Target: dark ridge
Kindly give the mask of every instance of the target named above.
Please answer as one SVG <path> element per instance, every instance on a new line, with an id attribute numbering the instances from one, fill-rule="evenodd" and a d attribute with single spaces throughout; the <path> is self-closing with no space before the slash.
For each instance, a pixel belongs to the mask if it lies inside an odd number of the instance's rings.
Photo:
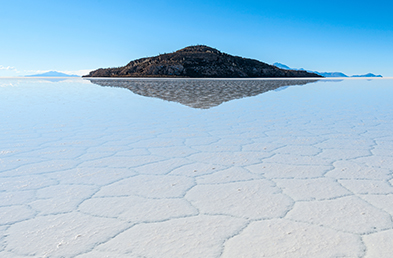
<path id="1" fill-rule="evenodd" d="M 91 72 L 83 77 L 169 77 L 192 78 L 250 78 L 273 77 L 323 77 L 319 75 L 305 71 L 287 70 L 252 59 L 234 56 L 219 51 L 219 50 L 203 45 L 197 45 L 184 48 L 172 53 L 159 55 L 154 57 L 141 58 L 130 62 L 125 66 L 116 68 L 101 68 Z"/>

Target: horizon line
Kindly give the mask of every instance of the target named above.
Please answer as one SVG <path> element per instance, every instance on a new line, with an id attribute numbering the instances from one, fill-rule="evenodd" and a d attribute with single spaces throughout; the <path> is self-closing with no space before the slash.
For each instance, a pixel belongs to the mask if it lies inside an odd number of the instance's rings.
<path id="1" fill-rule="evenodd" d="M 205 78 L 207 77 L 201 78 L 179 77 L 86 77 L 78 76 L 72 77 L 66 76 L 62 77 L 48 76 L 49 77 L 44 76 L 40 77 L 36 76 L 32 77 L 26 76 L 0 76 L 0 79 L 49 79 L 53 78 L 70 79 L 195 79 L 218 80 L 262 80 L 264 79 L 285 80 L 289 79 L 294 80 L 294 79 L 299 80 L 305 79 L 320 80 L 356 80 L 373 79 L 377 80 L 389 79 L 393 79 L 393 75 L 392 77 L 257 77 L 249 78 L 251 77 L 243 78 Z"/>

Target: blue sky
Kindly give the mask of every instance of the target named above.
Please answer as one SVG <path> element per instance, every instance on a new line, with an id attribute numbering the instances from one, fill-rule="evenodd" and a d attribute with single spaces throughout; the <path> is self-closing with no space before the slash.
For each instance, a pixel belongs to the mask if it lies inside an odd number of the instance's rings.
<path id="1" fill-rule="evenodd" d="M 393 77 L 393 20 L 391 13 L 393 2 L 381 1 L 280 1 L 156 1 L 152 0 L 126 1 L 117 0 L 73 1 L 14 0 L 0 2 L 0 76 L 17 76 L 53 70 L 81 74 L 102 67 L 115 67 L 124 65 L 134 59 L 171 52 L 190 45 L 201 44 L 208 45 L 230 54 L 256 59 L 268 63 L 281 62 L 291 67 L 322 71 L 339 71 L 350 75 L 370 72 L 388 77 Z"/>

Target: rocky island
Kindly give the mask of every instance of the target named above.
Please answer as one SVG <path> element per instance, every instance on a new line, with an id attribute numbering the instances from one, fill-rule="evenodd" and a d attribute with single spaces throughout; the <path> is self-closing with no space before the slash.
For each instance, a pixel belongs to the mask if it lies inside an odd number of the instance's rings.
<path id="1" fill-rule="evenodd" d="M 102 69 L 102 68 L 93 71 L 82 77 L 169 77 L 192 78 L 249 78 L 284 77 L 323 77 L 317 74 L 304 71 L 281 69 L 275 66 L 252 59 L 229 55 L 218 50 L 204 45 L 197 45 L 184 48 L 172 53 L 159 55 L 154 57 L 141 58 L 130 62 L 126 65 L 122 67 Z"/>

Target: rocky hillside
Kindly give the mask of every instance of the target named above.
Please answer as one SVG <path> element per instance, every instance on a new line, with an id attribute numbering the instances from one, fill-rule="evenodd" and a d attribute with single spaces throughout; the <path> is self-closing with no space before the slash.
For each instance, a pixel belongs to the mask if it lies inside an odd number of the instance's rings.
<path id="1" fill-rule="evenodd" d="M 125 66 L 116 68 L 98 69 L 83 77 L 172 77 L 195 78 L 247 78 L 270 77 L 322 77 L 322 76 L 304 71 L 286 70 L 252 59 L 245 58 L 229 55 L 211 47 L 200 45 L 187 47 L 172 53 L 159 55 L 159 56 L 144 58 L 132 61 Z"/>

